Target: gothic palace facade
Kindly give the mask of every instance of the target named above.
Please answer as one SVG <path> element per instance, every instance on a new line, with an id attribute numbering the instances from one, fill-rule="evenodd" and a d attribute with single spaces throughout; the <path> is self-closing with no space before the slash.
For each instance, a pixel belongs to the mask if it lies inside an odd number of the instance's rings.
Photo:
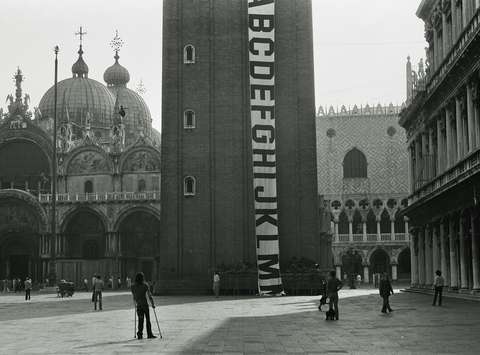
<path id="1" fill-rule="evenodd" d="M 320 107 L 316 120 L 317 142 L 318 185 L 320 197 L 331 217 L 331 226 L 333 261 L 338 277 L 354 275 L 361 275 L 364 282 L 372 282 L 372 274 L 388 272 L 394 280 L 408 280 L 410 276 L 410 256 L 408 222 L 400 213 L 405 206 L 408 193 L 408 161 L 405 149 L 405 133 L 398 124 L 400 107 L 392 106 L 368 106 L 362 107 L 355 106 L 350 108 L 343 106 L 337 110 Z"/>
<path id="2" fill-rule="evenodd" d="M 409 217 L 412 230 L 411 250 L 412 282 L 413 287 L 431 287 L 435 270 L 441 270 L 450 289 L 468 292 L 480 289 L 479 240 L 480 234 L 479 207 L 480 189 L 480 54 L 480 3 L 474 0 L 423 0 L 416 13 L 425 23 L 425 37 L 428 43 L 426 67 L 421 61 L 417 71 L 413 71 L 410 59 L 407 63 L 407 106 L 401 113 L 400 124 L 406 129 L 408 142 L 411 191 L 404 214 Z"/>

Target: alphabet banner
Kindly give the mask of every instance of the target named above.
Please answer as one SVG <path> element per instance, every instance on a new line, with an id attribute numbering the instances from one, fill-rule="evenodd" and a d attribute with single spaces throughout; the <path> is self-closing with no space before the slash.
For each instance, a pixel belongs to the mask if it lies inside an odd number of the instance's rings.
<path id="1" fill-rule="evenodd" d="M 258 277 L 258 286 L 260 295 L 279 295 L 284 293 L 280 271 L 278 219 L 278 207 L 276 161 L 275 106 L 275 0 L 248 0 L 249 44 L 250 99 L 251 111 L 254 201 L 255 213 Z"/>

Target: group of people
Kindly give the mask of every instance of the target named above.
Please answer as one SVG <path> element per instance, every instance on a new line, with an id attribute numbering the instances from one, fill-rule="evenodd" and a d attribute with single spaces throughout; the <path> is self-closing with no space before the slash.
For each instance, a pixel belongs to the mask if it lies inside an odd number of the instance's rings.
<path id="1" fill-rule="evenodd" d="M 319 308 L 329 300 L 329 311 L 334 312 L 334 319 L 338 320 L 339 318 L 338 299 L 339 301 L 338 292 L 343 286 L 343 284 L 336 276 L 335 271 L 331 271 L 329 274 L 327 279 L 324 284 L 322 292 L 322 297 Z M 388 274 L 386 273 L 381 274 L 378 289 L 379 287 L 379 293 L 383 300 L 381 313 L 393 312 L 393 309 L 391 308 L 389 299 L 394 293 Z M 445 281 L 440 270 L 437 270 L 433 285 L 434 291 L 434 296 L 432 306 L 436 306 L 438 299 L 438 305 L 442 306 L 442 294 Z"/>
<path id="2" fill-rule="evenodd" d="M 121 278 L 119 277 L 116 278 L 116 284 L 114 287 L 114 277 L 112 276 L 105 276 L 104 281 L 105 279 L 105 287 L 108 289 L 122 289 L 123 285 L 124 285 Z M 89 280 L 85 277 L 83 281 L 83 287 L 84 291 L 89 292 L 90 288 Z M 129 289 L 131 288 L 132 284 L 131 280 L 129 276 L 127 276 L 125 280 L 125 286 L 128 290 Z M 94 281 L 96 279 L 96 275 L 94 275 L 91 282 L 91 286 L 93 289 Z"/>
<path id="3" fill-rule="evenodd" d="M 31 278 L 27 276 L 23 282 L 20 278 L 13 278 L 12 280 L 8 279 L 1 280 L 0 287 L 0 291 L 3 291 L 5 293 L 12 291 L 16 293 L 21 291 L 24 290 L 25 292 L 25 300 L 30 300 L 31 296 L 32 284 L 32 280 Z"/>

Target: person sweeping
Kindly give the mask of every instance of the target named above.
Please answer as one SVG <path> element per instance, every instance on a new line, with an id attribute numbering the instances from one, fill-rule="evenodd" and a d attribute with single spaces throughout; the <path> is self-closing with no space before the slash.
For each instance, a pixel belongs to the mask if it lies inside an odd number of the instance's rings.
<path id="1" fill-rule="evenodd" d="M 149 307 L 147 299 L 147 295 L 150 300 L 153 310 L 155 307 L 152 295 L 150 292 L 148 284 L 145 281 L 144 273 L 140 272 L 136 275 L 134 284 L 131 286 L 131 290 L 136 306 L 136 310 L 138 317 L 138 325 L 137 338 L 142 340 L 143 336 L 143 324 L 145 319 L 147 331 L 147 337 L 151 339 L 156 338 L 156 337 L 152 332 L 151 324 L 150 320 Z"/>

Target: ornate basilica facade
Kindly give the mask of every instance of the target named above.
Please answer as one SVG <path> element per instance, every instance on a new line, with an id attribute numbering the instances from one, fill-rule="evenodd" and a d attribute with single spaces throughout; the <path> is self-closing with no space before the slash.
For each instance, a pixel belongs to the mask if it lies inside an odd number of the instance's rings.
<path id="1" fill-rule="evenodd" d="M 325 208 L 331 216 L 331 226 L 333 261 L 338 277 L 357 275 L 361 275 L 364 282 L 371 282 L 373 273 L 389 272 L 393 280 L 410 278 L 410 256 L 408 222 L 399 212 L 405 207 L 408 193 L 408 161 L 404 143 L 405 135 L 398 123 L 400 107 L 391 106 L 368 106 L 348 108 L 344 106 L 339 110 L 319 108 L 316 121 L 318 174 L 319 193 Z"/>
<path id="2" fill-rule="evenodd" d="M 96 273 L 103 276 L 132 277 L 137 270 L 142 269 L 149 280 L 154 280 L 159 271 L 160 209 L 160 135 L 152 128 L 150 112 L 142 97 L 127 87 L 130 77 L 128 71 L 119 64 L 119 47 L 115 48 L 115 63 L 104 72 L 105 85 L 88 77 L 88 67 L 83 58 L 83 50 L 80 44 L 78 61 L 72 66 L 72 77 L 58 82 L 57 120 L 58 134 L 56 148 L 53 143 L 54 88 L 48 89 L 32 115 L 29 109 L 29 96 L 22 93 L 23 74 L 19 68 L 15 74 L 16 93 L 8 96 L 8 111 L 0 116 L 0 279 L 18 277 L 23 279 L 29 274 L 36 282 L 48 278 L 50 261 L 55 260 L 57 279 L 66 279 L 78 283 Z M 51 182 L 53 149 L 57 150 L 57 170 L 56 235 L 52 236 Z"/>
<path id="3" fill-rule="evenodd" d="M 409 149 L 410 193 L 405 214 L 410 218 L 413 238 L 411 242 L 412 252 L 412 286 L 430 289 L 433 282 L 435 270 L 441 270 L 450 290 L 465 292 L 480 289 L 479 239 L 480 223 L 479 215 L 480 185 L 480 65 L 480 2 L 472 0 L 423 0 L 418 8 L 417 16 L 425 22 L 425 37 L 428 43 L 426 65 L 421 61 L 416 72 L 408 59 L 407 66 L 407 107 L 402 111 L 400 124 L 406 129 Z"/>

